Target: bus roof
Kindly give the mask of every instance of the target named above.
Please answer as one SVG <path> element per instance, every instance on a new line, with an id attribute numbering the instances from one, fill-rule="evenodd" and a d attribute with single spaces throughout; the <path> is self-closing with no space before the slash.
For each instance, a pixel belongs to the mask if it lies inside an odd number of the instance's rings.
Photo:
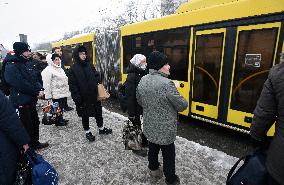
<path id="1" fill-rule="evenodd" d="M 89 42 L 93 42 L 95 37 L 95 33 L 89 33 L 87 34 L 82 34 L 76 35 L 73 37 L 69 39 L 60 41 L 53 43 L 52 44 L 53 49 L 54 47 L 58 47 L 62 46 L 75 44 L 80 43 Z"/>
<path id="2" fill-rule="evenodd" d="M 130 35 L 148 32 L 161 30 L 182 27 L 194 25 L 198 25 L 236 19 L 247 17 L 252 17 L 258 15 L 265 15 L 275 13 L 284 13 L 284 5 L 283 0 L 221 0 L 192 0 L 181 5 L 178 9 L 176 14 L 169 15 L 164 17 L 127 25 L 121 27 L 121 36 Z"/>

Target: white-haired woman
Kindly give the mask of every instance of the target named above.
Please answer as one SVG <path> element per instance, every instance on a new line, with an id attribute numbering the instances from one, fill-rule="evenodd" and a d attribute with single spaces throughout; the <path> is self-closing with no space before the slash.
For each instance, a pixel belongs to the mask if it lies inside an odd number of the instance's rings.
<path id="1" fill-rule="evenodd" d="M 136 89 L 142 77 L 147 74 L 147 70 L 146 69 L 147 65 L 146 58 L 143 54 L 137 54 L 133 56 L 133 57 L 130 61 L 130 62 L 129 66 L 127 70 L 128 75 L 125 84 L 126 102 L 128 115 L 133 124 L 141 127 L 141 122 L 140 118 L 143 113 L 142 107 L 137 103 L 136 96 Z M 148 155 L 146 150 L 142 150 L 136 151 L 138 150 L 134 150 L 132 151 L 138 155 L 144 156 Z M 142 147 L 144 147 L 148 145 L 148 143 L 146 138 L 143 133 L 142 138 Z"/>
<path id="2" fill-rule="evenodd" d="M 68 79 L 64 71 L 61 67 L 61 59 L 59 55 L 57 54 L 50 54 L 46 56 L 46 60 L 48 64 L 48 66 L 43 70 L 41 74 L 42 76 L 45 99 L 52 99 L 53 102 L 58 102 L 59 106 L 63 113 L 64 105 L 64 98 L 69 97 L 71 94 L 69 90 Z M 56 123 L 56 126 L 63 126 L 67 125 L 67 120 L 65 120 L 61 117 L 59 122 Z"/>

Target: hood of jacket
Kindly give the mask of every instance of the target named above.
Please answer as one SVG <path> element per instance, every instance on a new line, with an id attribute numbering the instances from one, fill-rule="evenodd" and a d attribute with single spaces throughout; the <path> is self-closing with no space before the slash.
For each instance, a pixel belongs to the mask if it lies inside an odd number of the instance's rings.
<path id="1" fill-rule="evenodd" d="M 53 56 L 50 54 L 49 53 L 46 57 L 46 59 L 48 66 L 56 68 L 61 68 L 61 62 L 60 65 L 58 65 L 54 64 L 54 63 L 51 58 Z"/>

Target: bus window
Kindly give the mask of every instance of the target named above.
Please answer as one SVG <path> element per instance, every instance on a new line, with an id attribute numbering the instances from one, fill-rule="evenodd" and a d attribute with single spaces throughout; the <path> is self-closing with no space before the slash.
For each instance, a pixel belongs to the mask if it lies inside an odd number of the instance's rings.
<path id="1" fill-rule="evenodd" d="M 198 35 L 196 38 L 196 46 L 194 72 L 193 96 L 193 100 L 197 102 L 213 105 L 217 105 L 220 74 L 220 72 L 222 57 L 223 41 L 224 37 L 223 33 L 218 33 L 214 34 Z"/>
<path id="2" fill-rule="evenodd" d="M 190 29 L 188 28 L 180 28 L 178 29 L 168 30 L 157 32 L 156 31 L 153 35 L 154 44 L 154 48 L 161 51 L 167 55 L 169 59 L 171 68 L 170 71 L 171 75 L 170 76 L 171 80 L 188 81 L 188 59 L 189 47 Z"/>
<path id="3" fill-rule="evenodd" d="M 278 28 L 268 28 L 270 29 L 248 30 L 240 31 L 239 34 L 238 45 L 235 66 L 231 104 L 232 109 L 244 112 L 252 113 L 256 105 L 257 101 L 259 97 L 264 83 L 267 78 L 269 70 L 272 67 L 276 43 L 276 40 L 278 32 Z"/>
<path id="4" fill-rule="evenodd" d="M 86 42 L 82 44 L 84 45 L 83 46 L 86 48 L 87 52 L 87 57 L 92 64 L 94 64 L 93 57 L 93 51 L 92 42 Z"/>
<path id="5" fill-rule="evenodd" d="M 68 46 L 63 46 L 62 49 L 62 56 L 66 67 L 67 66 L 71 66 L 73 64 L 72 57 L 72 49 L 70 45 L 66 45 Z"/>
<path id="6" fill-rule="evenodd" d="M 145 55 L 147 58 L 151 52 L 156 50 L 160 51 L 164 53 L 168 56 L 170 63 L 171 68 L 170 71 L 171 73 L 170 78 L 173 80 L 188 81 L 188 56 L 189 48 L 190 28 L 177 28 L 179 29 L 166 30 L 148 33 L 131 36 L 127 36 L 123 37 L 123 61 L 124 73 L 126 72 L 125 70 L 129 64 L 130 59 L 136 54 L 139 53 Z"/>

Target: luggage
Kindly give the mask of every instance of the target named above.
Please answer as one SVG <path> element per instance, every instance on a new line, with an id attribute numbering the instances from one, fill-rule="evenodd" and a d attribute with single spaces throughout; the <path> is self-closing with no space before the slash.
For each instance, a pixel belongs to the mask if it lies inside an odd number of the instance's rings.
<path id="1" fill-rule="evenodd" d="M 128 121 L 127 119 L 126 124 L 123 128 L 123 140 L 125 147 L 126 150 L 140 150 L 142 149 L 141 145 L 142 141 L 142 131 L 140 125 L 133 125 L 133 124 L 129 119 Z"/>
<path id="2" fill-rule="evenodd" d="M 226 185 L 267 185 L 267 181 L 268 173 L 265 164 L 266 159 L 266 155 L 264 151 L 260 149 L 257 150 L 253 152 L 253 153 L 243 157 L 238 160 L 229 172 L 227 178 Z M 240 168 L 234 173 L 235 169 L 238 167 L 239 163 L 244 160 L 244 162 Z"/>
<path id="3" fill-rule="evenodd" d="M 42 119 L 42 124 L 46 125 L 50 125 L 55 124 L 59 122 L 62 116 L 62 111 L 59 107 L 58 102 L 54 102 L 48 101 L 46 106 L 45 106 L 42 108 L 44 115 Z"/>
<path id="4" fill-rule="evenodd" d="M 34 150 L 30 149 L 29 149 L 26 154 L 29 162 L 31 166 L 32 181 L 33 185 L 58 185 L 58 181 L 59 181 L 58 177 L 58 173 L 56 171 L 41 155 L 37 154 Z"/>

